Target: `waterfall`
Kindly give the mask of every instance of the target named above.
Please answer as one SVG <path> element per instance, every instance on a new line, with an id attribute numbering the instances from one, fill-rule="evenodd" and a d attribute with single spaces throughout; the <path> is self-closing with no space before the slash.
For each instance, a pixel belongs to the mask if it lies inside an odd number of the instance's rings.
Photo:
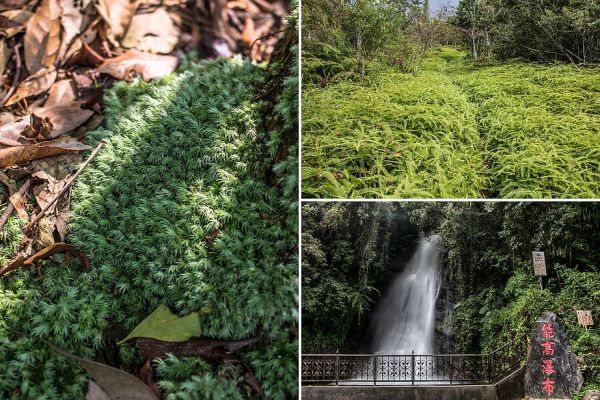
<path id="1" fill-rule="evenodd" d="M 438 261 L 440 236 L 434 235 L 420 240 L 416 252 L 402 273 L 398 274 L 393 280 L 384 297 L 378 304 L 370 325 L 370 329 L 373 334 L 371 349 L 375 354 L 409 354 L 413 351 L 417 354 L 425 355 L 434 353 L 435 310 L 436 302 L 441 283 Z"/>

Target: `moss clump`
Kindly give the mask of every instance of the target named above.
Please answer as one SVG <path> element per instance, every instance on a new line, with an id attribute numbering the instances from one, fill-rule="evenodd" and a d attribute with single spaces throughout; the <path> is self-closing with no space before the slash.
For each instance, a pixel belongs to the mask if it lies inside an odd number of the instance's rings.
<path id="1" fill-rule="evenodd" d="M 272 167 L 271 134 L 263 129 L 264 103 L 252 101 L 265 71 L 241 60 L 221 60 L 201 63 L 182 73 L 152 85 L 140 81 L 129 85 L 119 82 L 106 95 L 106 126 L 87 135 L 92 144 L 104 138 L 108 143 L 74 185 L 69 241 L 85 252 L 91 261 L 91 271 L 83 273 L 78 265 L 48 268 L 40 278 L 33 271 L 23 270 L 0 283 L 0 398 L 10 398 L 17 390 L 21 398 L 82 399 L 87 374 L 70 362 L 50 353 L 36 338 L 45 338 L 79 355 L 104 360 L 109 349 L 107 338 L 131 329 L 163 302 L 181 315 L 204 308 L 212 311 L 203 315 L 201 322 L 204 335 L 228 340 L 262 334 L 266 341 L 260 348 L 241 354 L 261 382 L 269 399 L 281 399 L 295 396 L 297 375 L 297 343 L 287 328 L 297 321 L 296 216 L 289 215 L 298 205 L 287 174 L 295 160 L 295 154 L 279 161 L 274 167 L 278 173 L 275 185 L 264 177 Z M 169 398 L 224 398 L 239 398 L 251 396 L 237 389 L 236 371 L 223 374 L 210 368 L 188 368 L 179 361 L 169 359 L 158 365 L 157 376 Z M 120 350 L 121 366 L 132 370 L 140 365 L 136 350 L 125 344 Z M 25 337 L 13 332 L 17 328 Z"/>

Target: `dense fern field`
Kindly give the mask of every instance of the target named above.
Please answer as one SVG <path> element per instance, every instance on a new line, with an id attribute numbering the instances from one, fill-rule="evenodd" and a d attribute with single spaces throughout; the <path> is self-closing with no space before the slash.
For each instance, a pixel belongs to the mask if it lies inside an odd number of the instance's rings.
<path id="1" fill-rule="evenodd" d="M 241 353 L 240 358 L 255 373 L 267 399 L 288 399 L 297 396 L 297 342 L 293 327 L 297 322 L 297 201 L 296 180 L 297 161 L 293 145 L 286 158 L 274 159 L 288 127 L 280 126 L 268 131 L 264 127 L 265 102 L 254 99 L 264 80 L 265 70 L 247 61 L 222 59 L 193 66 L 158 83 L 116 84 L 105 96 L 107 122 L 87 137 L 92 145 L 103 139 L 107 144 L 78 180 L 73 190 L 71 226 L 68 240 L 88 256 L 92 267 L 85 272 L 77 262 L 47 261 L 43 271 L 26 268 L 0 281 L 0 398 L 57 399 L 81 399 L 89 376 L 73 362 L 53 352 L 41 339 L 45 339 L 79 356 L 107 362 L 118 341 L 162 303 L 181 316 L 202 309 L 201 326 L 203 336 L 227 340 L 261 336 L 261 345 Z M 247 387 L 239 386 L 244 370 L 232 365 L 216 366 L 196 357 L 170 357 L 155 362 L 156 379 L 165 399 L 239 399 L 256 397 Z M 285 89 L 276 106 L 284 125 L 296 122 L 297 79 L 290 70 L 291 77 L 284 81 Z M 19 222 L 13 219 L 0 238 L 0 261 L 6 260 L 19 243 Z M 118 345 L 120 367 L 133 372 L 140 368 L 140 355 L 134 345 Z M 275 178 L 266 179 L 273 169 Z"/>
<path id="2" fill-rule="evenodd" d="M 417 75 L 401 73 L 390 67 L 372 63 L 364 82 L 354 74 L 342 73 L 332 76 L 327 84 L 310 80 L 311 62 L 307 62 L 308 81 L 303 92 L 303 192 L 307 197 L 368 198 L 402 197 L 407 198 L 464 198 L 491 197 L 514 198 L 592 198 L 600 195 L 600 69 L 570 66 L 516 63 L 476 66 L 466 60 L 466 54 L 452 48 L 443 48 L 431 52 Z"/>

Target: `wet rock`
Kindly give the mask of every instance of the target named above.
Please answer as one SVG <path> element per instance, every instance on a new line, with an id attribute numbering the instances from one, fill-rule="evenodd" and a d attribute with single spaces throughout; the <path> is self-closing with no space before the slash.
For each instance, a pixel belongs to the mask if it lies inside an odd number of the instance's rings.
<path id="1" fill-rule="evenodd" d="M 531 338 L 531 342 L 527 362 L 525 380 L 525 389 L 528 396 L 534 399 L 570 399 L 583 383 L 583 379 L 576 356 L 569 344 L 568 339 L 559 325 L 555 314 L 547 311 L 536 323 Z"/>

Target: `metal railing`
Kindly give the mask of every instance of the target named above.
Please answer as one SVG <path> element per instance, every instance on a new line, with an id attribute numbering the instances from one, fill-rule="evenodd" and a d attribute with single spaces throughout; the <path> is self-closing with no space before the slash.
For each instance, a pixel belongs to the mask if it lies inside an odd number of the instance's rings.
<path id="1" fill-rule="evenodd" d="M 302 383 L 307 385 L 372 384 L 421 384 L 425 382 L 463 385 L 493 383 L 504 377 L 515 369 L 524 360 L 527 346 L 526 338 L 514 340 L 489 353 L 480 354 L 421 355 L 417 354 L 403 355 L 368 354 L 308 354 L 302 355 Z"/>

